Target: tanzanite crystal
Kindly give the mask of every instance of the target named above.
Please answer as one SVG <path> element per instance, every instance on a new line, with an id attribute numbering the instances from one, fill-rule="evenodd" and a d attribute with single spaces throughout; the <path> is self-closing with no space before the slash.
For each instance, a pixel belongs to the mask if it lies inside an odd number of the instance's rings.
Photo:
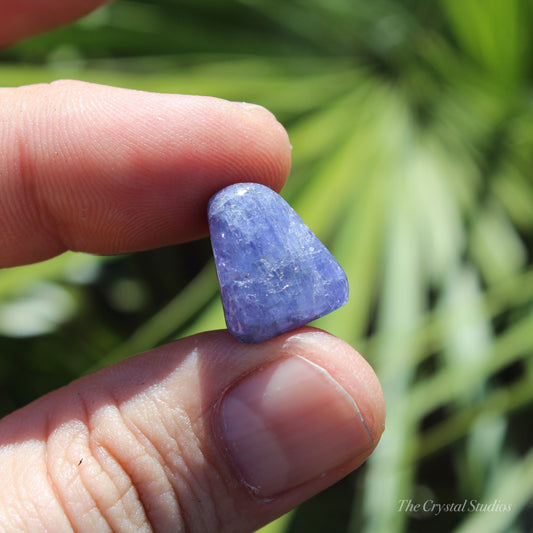
<path id="1" fill-rule="evenodd" d="M 230 186 L 220 191 L 211 198 L 208 208 L 209 227 L 226 322 L 230 333 L 242 342 L 261 342 L 301 326 L 334 310 L 345 304 L 348 298 L 348 285 L 345 273 L 332 255 L 284 199 L 268 187 L 253 183 L 242 183 Z"/>

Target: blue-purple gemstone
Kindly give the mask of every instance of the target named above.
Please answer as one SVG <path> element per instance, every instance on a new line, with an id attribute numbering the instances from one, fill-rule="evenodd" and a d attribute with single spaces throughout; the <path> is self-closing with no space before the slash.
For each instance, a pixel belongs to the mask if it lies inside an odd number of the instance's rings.
<path id="1" fill-rule="evenodd" d="M 252 343 L 264 341 L 294 329 L 333 311 L 346 303 L 348 299 L 348 283 L 344 271 L 326 248 L 284 199 L 268 187 L 253 183 L 241 183 L 224 188 L 210 199 L 208 210 L 210 233 L 226 322 L 230 333 L 241 341 Z"/>

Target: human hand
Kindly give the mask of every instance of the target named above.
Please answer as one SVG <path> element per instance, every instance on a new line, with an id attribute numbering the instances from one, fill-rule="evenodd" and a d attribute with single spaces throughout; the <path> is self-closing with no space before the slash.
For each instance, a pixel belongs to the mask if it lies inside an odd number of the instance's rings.
<path id="1" fill-rule="evenodd" d="M 253 531 L 357 468 L 371 453 L 383 431 L 384 407 L 380 386 L 371 368 L 350 346 L 326 333 L 310 328 L 303 328 L 257 345 L 240 344 L 224 331 L 203 333 L 151 351 L 71 383 L 3 419 L 0 423 L 0 529 L 30 531 Z M 2 267 L 42 260 L 68 249 L 107 254 L 149 249 L 206 235 L 205 209 L 209 196 L 229 183 L 259 180 L 279 191 L 290 169 L 290 148 L 285 131 L 266 110 L 255 106 L 231 103 L 212 98 L 146 93 L 64 80 L 54 84 L 0 90 L 0 242 Z M 15 28 L 8 41 L 66 20 L 63 0 L 49 1 L 46 6 L 28 2 L 28 13 L 15 13 L 10 2 L 0 2 L 0 29 Z M 68 2 L 68 17 L 74 17 L 100 2 Z"/>

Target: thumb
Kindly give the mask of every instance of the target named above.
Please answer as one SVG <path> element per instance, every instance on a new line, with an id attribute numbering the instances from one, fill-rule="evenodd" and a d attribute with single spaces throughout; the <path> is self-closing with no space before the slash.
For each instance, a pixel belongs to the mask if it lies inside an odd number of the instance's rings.
<path id="1" fill-rule="evenodd" d="M 357 468 L 371 454 L 383 430 L 384 408 L 382 391 L 371 368 L 349 345 L 319 330 L 304 328 L 257 345 L 240 344 L 224 331 L 201 334 L 167 345 L 81 379 L 6 417 L 0 424 L 0 529 L 40 531 L 218 531 L 252 532 Z"/>

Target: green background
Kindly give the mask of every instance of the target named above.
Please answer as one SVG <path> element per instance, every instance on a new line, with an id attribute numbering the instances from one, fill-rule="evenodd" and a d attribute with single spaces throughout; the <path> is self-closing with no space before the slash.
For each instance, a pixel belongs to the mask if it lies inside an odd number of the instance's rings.
<path id="1" fill-rule="evenodd" d="M 12 86 L 68 77 L 151 91 L 204 94 L 265 105 L 288 129 L 293 147 L 293 171 L 283 194 L 348 272 L 352 298 L 344 308 L 316 322 L 349 342 L 371 362 L 382 382 L 388 407 L 386 431 L 374 456 L 358 471 L 265 529 L 270 532 L 470 532 L 531 531 L 533 527 L 533 402 L 533 2 L 524 0 L 373 1 L 353 0 L 169 0 L 139 1 L 119 0 L 72 24 L 0 51 L 0 84 Z M 175 338 L 224 325 L 208 240 L 136 254 L 106 258 L 69 253 L 41 264 L 0 271 L 0 414 L 5 414 L 84 373 Z M 425 513 L 399 511 L 402 499 L 418 503 L 500 503 L 510 511 Z"/>

